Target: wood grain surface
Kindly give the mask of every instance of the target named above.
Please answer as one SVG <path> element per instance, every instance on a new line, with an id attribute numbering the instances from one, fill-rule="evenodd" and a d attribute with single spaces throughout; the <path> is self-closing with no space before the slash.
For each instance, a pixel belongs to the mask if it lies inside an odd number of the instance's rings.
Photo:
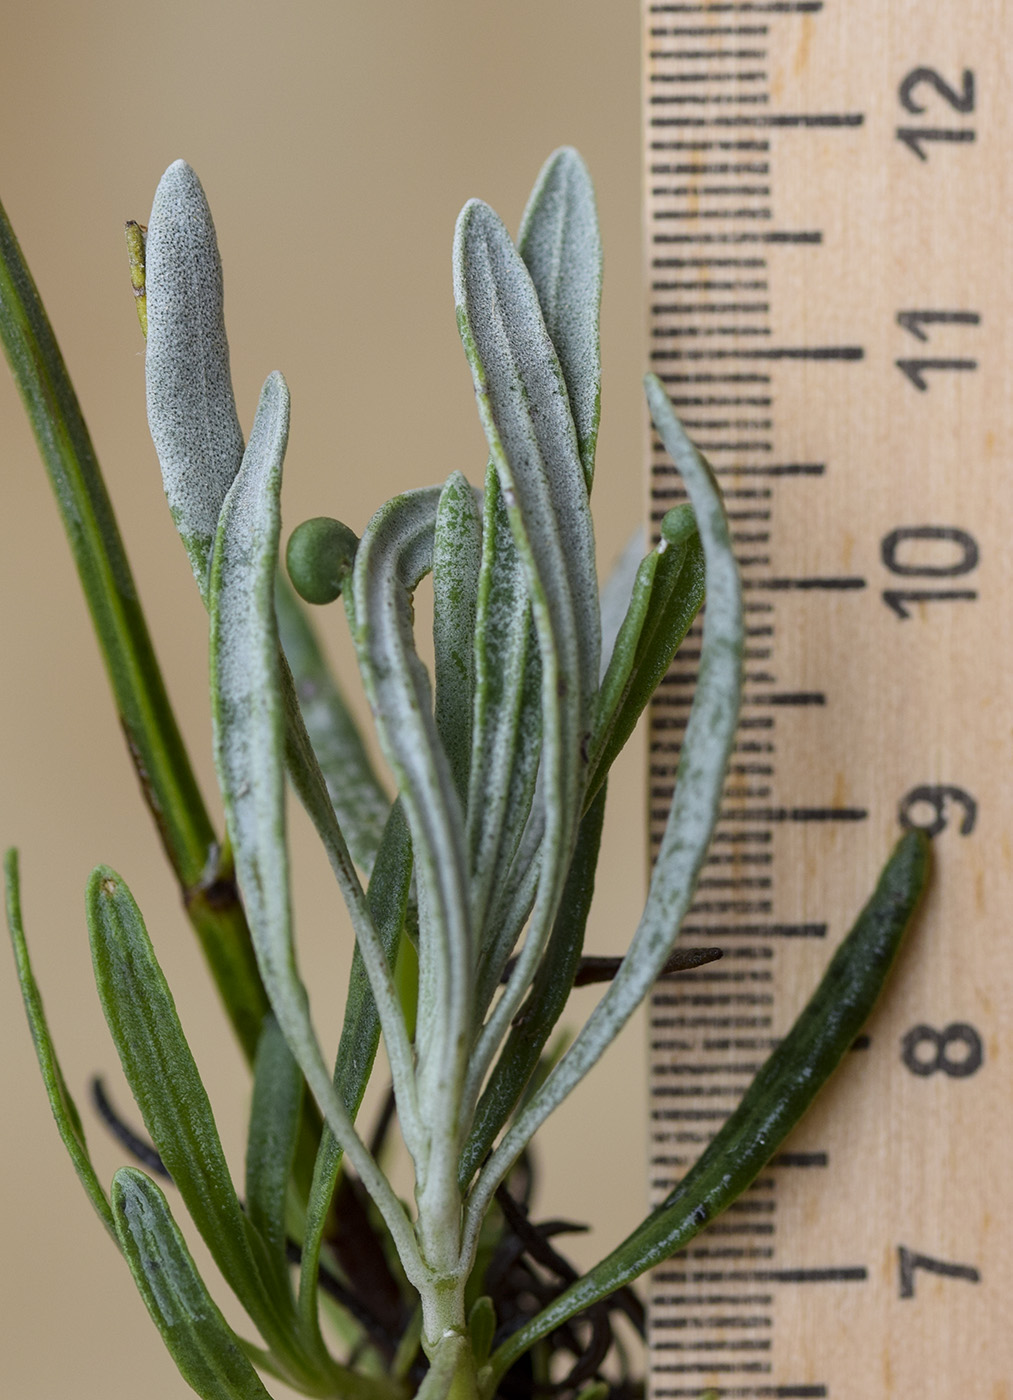
<path id="1" fill-rule="evenodd" d="M 784 1033 L 867 894 L 903 820 L 937 831 L 933 887 L 887 995 L 841 1071 L 779 1157 L 722 1220 L 656 1273 L 652 1283 L 652 1397 L 831 1397 L 835 1400 L 1008 1400 L 1013 1394 L 1010 1227 L 1005 1167 L 1013 1150 L 1009 921 L 1013 898 L 1010 773 L 1013 754 L 1011 271 L 1009 8 L 1000 0 L 801 0 L 797 3 L 649 3 L 643 3 L 647 313 L 651 361 L 725 488 L 746 590 L 747 692 L 718 835 L 684 936 L 724 946 L 724 959 L 658 991 L 652 1007 L 650 1159 L 655 1200 L 672 1187 L 725 1117 L 776 1037 Z M 651 832 L 656 844 L 667 811 L 695 666 L 693 637 L 652 711 Z M 649 452 L 652 522 L 684 496 L 656 441 Z"/>

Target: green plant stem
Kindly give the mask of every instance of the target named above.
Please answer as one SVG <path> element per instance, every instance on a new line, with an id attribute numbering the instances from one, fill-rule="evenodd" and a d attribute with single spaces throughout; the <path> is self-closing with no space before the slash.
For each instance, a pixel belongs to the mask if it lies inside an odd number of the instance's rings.
<path id="1" fill-rule="evenodd" d="M 188 913 L 241 1046 L 251 1064 L 263 1018 L 269 1008 L 232 878 L 230 857 L 221 852 L 172 711 L 93 445 L 49 320 L 7 217 L 0 205 L 0 335 L 47 469 L 102 653 L 129 750 L 165 850 L 179 882 Z"/>
<path id="2" fill-rule="evenodd" d="M 430 1363 L 430 1368 L 418 1392 L 416 1400 L 478 1400 L 479 1391 L 474 1355 L 468 1334 L 448 1329 L 431 1348 L 427 1347 Z"/>

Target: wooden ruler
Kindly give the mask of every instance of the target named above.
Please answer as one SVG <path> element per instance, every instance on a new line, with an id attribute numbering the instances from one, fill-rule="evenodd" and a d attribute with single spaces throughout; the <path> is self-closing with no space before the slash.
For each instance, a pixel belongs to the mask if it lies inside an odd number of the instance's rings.
<path id="1" fill-rule="evenodd" d="M 747 630 L 745 702 L 717 836 L 684 937 L 725 947 L 725 957 L 653 997 L 650 1150 L 654 1199 L 668 1191 L 719 1127 L 778 1036 L 786 1030 L 871 887 L 902 822 L 937 832 L 934 888 L 887 997 L 823 1099 L 749 1193 L 652 1279 L 652 1397 L 831 1397 L 836 1400 L 1009 1400 L 1013 1395 L 1010 1163 L 1013 1159 L 1013 359 L 1010 12 L 1003 0 L 773 0 L 643 3 L 650 361 L 724 486 L 744 581 Z M 656 845 L 667 812 L 697 661 L 698 632 L 660 692 L 651 725 L 651 833 Z M 656 440 L 649 457 L 652 522 L 685 495 Z"/>

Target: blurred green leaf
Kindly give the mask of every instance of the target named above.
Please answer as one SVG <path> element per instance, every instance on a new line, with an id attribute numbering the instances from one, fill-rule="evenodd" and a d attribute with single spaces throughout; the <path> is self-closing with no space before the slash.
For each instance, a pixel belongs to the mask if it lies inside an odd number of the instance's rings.
<path id="1" fill-rule="evenodd" d="M 291 1292 L 290 1269 L 287 1256 L 286 1209 L 297 1140 L 303 1092 L 303 1076 L 273 1016 L 266 1017 L 254 1066 L 254 1077 L 245 1162 L 245 1210 L 248 1221 L 266 1246 L 265 1266 L 271 1270 L 274 1296 L 284 1297 Z"/>
<path id="2" fill-rule="evenodd" d="M 611 659 L 619 632 L 627 614 L 637 574 L 647 549 L 647 531 L 639 525 L 632 534 L 621 554 L 615 562 L 600 588 L 600 605 L 602 638 L 601 674 L 603 678 Z"/>
<path id="3" fill-rule="evenodd" d="M 35 1049 L 47 1094 L 60 1136 L 66 1147 L 78 1176 L 99 1216 L 115 1239 L 115 1230 L 109 1202 L 96 1174 L 90 1157 L 80 1116 L 67 1087 L 53 1044 L 29 957 L 21 913 L 20 883 L 17 850 L 8 849 L 4 861 L 7 924 L 12 941 L 19 982 Z"/>
<path id="4" fill-rule="evenodd" d="M 482 1295 L 474 1303 L 469 1313 L 468 1326 L 474 1360 L 477 1366 L 483 1366 L 488 1358 L 496 1328 L 496 1315 L 492 1299 L 487 1295 Z"/>
<path id="5" fill-rule="evenodd" d="M 269 1270 L 264 1242 L 257 1237 L 234 1189 L 208 1098 L 176 1012 L 174 1000 L 159 966 L 139 909 L 126 885 L 112 869 L 100 866 L 93 873 L 87 886 L 86 903 L 96 981 L 106 1018 L 127 1078 L 151 1139 L 221 1272 L 270 1346 L 285 1345 L 285 1330 L 279 1310 L 284 1311 L 284 1294 L 271 1289 L 277 1280 Z"/>
<path id="6" fill-rule="evenodd" d="M 135 1168 L 120 1168 L 113 1180 L 112 1202 L 117 1236 L 144 1302 L 182 1376 L 202 1400 L 270 1400 L 270 1396 L 206 1288 L 172 1216 L 164 1195 L 153 1181 Z"/>

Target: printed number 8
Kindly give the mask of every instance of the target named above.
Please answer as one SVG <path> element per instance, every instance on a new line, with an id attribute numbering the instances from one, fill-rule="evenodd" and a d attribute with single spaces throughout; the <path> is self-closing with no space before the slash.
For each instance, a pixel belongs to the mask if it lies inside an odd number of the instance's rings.
<path id="1" fill-rule="evenodd" d="M 984 1057 L 982 1039 L 973 1027 L 965 1023 L 952 1023 L 940 1031 L 923 1023 L 914 1026 L 903 1036 L 901 1057 L 904 1064 L 915 1075 L 926 1077 L 940 1071 L 951 1077 L 962 1078 L 973 1074 L 981 1067 Z M 956 1042 L 966 1047 L 960 1058 L 950 1058 L 949 1047 Z M 926 1043 L 933 1047 L 934 1055 L 928 1059 L 919 1053 L 919 1047 Z"/>

